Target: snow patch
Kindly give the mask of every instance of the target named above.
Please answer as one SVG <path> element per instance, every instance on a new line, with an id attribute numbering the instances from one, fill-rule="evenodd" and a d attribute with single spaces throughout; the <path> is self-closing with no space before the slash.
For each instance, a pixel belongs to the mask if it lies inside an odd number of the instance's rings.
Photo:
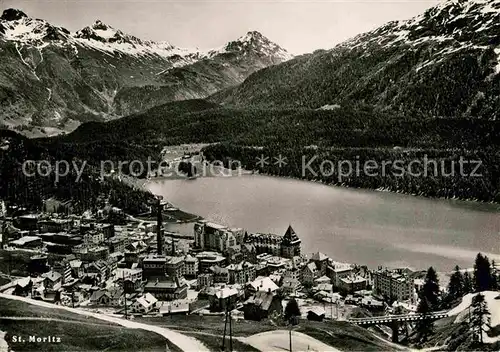
<path id="1" fill-rule="evenodd" d="M 61 121 L 62 120 L 62 116 L 61 115 L 58 111 L 54 111 L 54 115 L 52 119 L 53 120 L 57 121 Z"/>
<path id="2" fill-rule="evenodd" d="M 16 50 L 23 64 L 24 64 L 30 69 L 37 80 L 40 81 L 40 79 L 37 75 L 35 71 L 35 68 L 31 67 L 25 60 L 22 55 L 18 47 L 18 45 L 16 41 L 15 46 Z"/>
<path id="3" fill-rule="evenodd" d="M 254 31 L 248 33 L 229 43 L 221 47 L 208 51 L 207 56 L 211 58 L 220 54 L 228 53 L 236 51 L 236 50 L 253 48 L 266 55 L 278 58 L 282 61 L 286 61 L 292 59 L 294 55 L 292 55 L 278 45 L 262 35 L 261 33 Z M 246 56 L 246 51 L 242 54 Z"/>
<path id="4" fill-rule="evenodd" d="M 500 74 L 500 48 L 496 48 L 494 51 L 497 55 L 497 65 L 495 67 L 495 72 L 496 74 Z"/>
<path id="5" fill-rule="evenodd" d="M 335 110 L 340 108 L 342 107 L 338 104 L 328 105 L 329 104 L 325 105 L 317 109 L 318 110 Z"/>
<path id="6" fill-rule="evenodd" d="M 337 46 L 343 48 L 366 48 L 373 44 L 386 47 L 403 42 L 408 45 L 413 46 L 427 42 L 444 43 L 456 43 L 470 45 L 470 39 L 459 39 L 470 37 L 468 34 L 481 32 L 490 37 L 496 36 L 495 27 L 498 21 L 498 15 L 500 11 L 500 0 L 471 0 L 465 1 L 452 0 L 445 1 L 417 16 L 405 21 L 392 21 L 370 32 L 359 35 Z M 438 30 L 443 29 L 442 33 L 435 34 L 434 31 L 424 31 L 436 25 Z M 446 26 L 456 24 L 451 34 L 445 30 Z M 411 39 L 409 33 L 413 33 L 417 36 Z M 466 22 L 465 24 L 456 21 Z"/>
<path id="7" fill-rule="evenodd" d="M 0 351 L 9 351 L 9 346 L 5 338 L 6 332 L 0 331 Z"/>
<path id="8" fill-rule="evenodd" d="M 495 299 L 500 296 L 500 292 L 496 291 L 485 291 L 481 293 L 484 295 L 490 314 L 490 324 L 492 327 L 500 325 L 500 299 Z M 471 307 L 473 297 L 477 295 L 477 293 L 471 293 L 463 297 L 462 301 L 459 305 L 448 312 L 449 316 L 456 315 L 457 316 L 454 322 L 456 324 L 460 323 L 469 319 L 469 307 Z M 500 336 L 492 337 L 488 337 L 485 333 L 483 337 L 485 343 L 492 343 L 500 341 Z"/>
<path id="9" fill-rule="evenodd" d="M 146 44 L 135 44 L 124 42 L 114 42 L 112 43 L 104 42 L 92 39 L 78 38 L 72 38 L 79 45 L 100 51 L 112 57 L 115 54 L 124 54 L 139 57 L 143 56 L 150 57 L 157 56 L 169 59 L 176 59 L 175 66 L 183 66 L 197 61 L 202 55 L 198 52 L 192 52 L 187 49 L 173 47 L 167 43 L 144 42 Z"/>
<path id="10" fill-rule="evenodd" d="M 21 42 L 25 44 L 29 43 L 41 47 L 48 45 L 45 41 L 49 33 L 54 34 L 62 38 L 68 37 L 68 32 L 61 27 L 52 26 L 44 20 L 24 17 L 13 21 L 6 21 L 0 20 L 2 26 L 6 29 L 4 36 L 5 40 Z"/>

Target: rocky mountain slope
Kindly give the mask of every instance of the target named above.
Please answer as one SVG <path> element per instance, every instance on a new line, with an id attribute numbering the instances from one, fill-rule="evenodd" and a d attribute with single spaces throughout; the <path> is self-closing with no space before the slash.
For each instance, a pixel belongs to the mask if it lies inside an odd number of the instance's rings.
<path id="1" fill-rule="evenodd" d="M 74 33 L 40 19 L 30 18 L 20 10 L 7 9 L 0 18 L 0 124 L 29 136 L 58 134 L 72 130 L 85 121 L 104 121 L 141 111 L 166 102 L 191 98 L 205 97 L 219 90 L 240 83 L 250 74 L 259 69 L 290 59 L 290 54 L 257 32 L 250 32 L 218 49 L 205 52 L 179 48 L 167 42 L 146 41 L 124 33 L 99 21 Z"/>
<path id="2" fill-rule="evenodd" d="M 410 20 L 390 23 L 370 32 L 362 34 L 329 50 L 320 50 L 263 70 L 252 75 L 241 85 L 217 94 L 212 99 L 217 102 L 236 106 L 285 107 L 330 108 L 340 105 L 369 105 L 410 114 L 422 113 L 430 117 L 463 117 L 495 119 L 499 117 L 500 105 L 500 0 L 451 0 L 443 3 Z"/>

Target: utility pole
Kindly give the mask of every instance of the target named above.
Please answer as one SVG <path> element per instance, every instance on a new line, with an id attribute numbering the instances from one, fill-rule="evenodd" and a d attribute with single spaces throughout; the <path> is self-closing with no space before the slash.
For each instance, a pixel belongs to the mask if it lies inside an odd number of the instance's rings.
<path id="1" fill-rule="evenodd" d="M 232 322 L 231 309 L 229 312 L 229 318 L 228 316 L 229 322 L 229 333 L 230 339 L 229 343 L 230 349 L 231 352 L 233 351 L 232 334 Z"/>
<path id="2" fill-rule="evenodd" d="M 227 306 L 226 304 L 225 311 L 225 317 L 224 330 L 222 344 L 222 351 L 225 351 L 225 345 L 226 333 L 227 321 L 228 315 Z"/>
<path id="3" fill-rule="evenodd" d="M 226 303 L 225 312 L 225 320 L 223 337 L 222 344 L 222 351 L 225 351 L 225 343 L 227 328 L 228 322 L 229 324 L 229 350 L 232 352 L 232 337 L 231 308 L 229 307 L 230 303 L 229 301 L 230 297 L 227 298 L 222 301 Z"/>

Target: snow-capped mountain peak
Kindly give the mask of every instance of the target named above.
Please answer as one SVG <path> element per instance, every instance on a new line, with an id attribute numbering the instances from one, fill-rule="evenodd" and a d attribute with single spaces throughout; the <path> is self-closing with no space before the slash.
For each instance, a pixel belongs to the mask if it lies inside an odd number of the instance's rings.
<path id="1" fill-rule="evenodd" d="M 128 34 L 98 19 L 91 25 L 72 33 L 61 27 L 54 26 L 44 20 L 29 18 L 22 10 L 6 9 L 0 18 L 0 37 L 7 40 L 35 46 L 40 48 L 49 44 L 60 45 L 81 46 L 113 55 L 115 53 L 143 57 L 162 57 L 172 61 L 172 67 L 180 67 L 205 58 L 211 58 L 220 54 L 234 53 L 244 55 L 250 52 L 263 56 L 275 57 L 279 62 L 291 59 L 292 55 L 278 45 L 274 43 L 257 31 L 250 31 L 239 38 L 226 44 L 220 48 L 203 52 L 198 49 L 187 49 L 177 47 L 166 41 L 158 42 L 141 39 L 133 35 Z"/>
<path id="2" fill-rule="evenodd" d="M 134 36 L 124 33 L 120 30 L 114 28 L 106 24 L 99 20 L 96 20 L 92 26 L 88 26 L 79 31 L 76 32 L 74 36 L 77 38 L 87 39 L 91 40 L 96 40 L 105 43 L 113 43 L 117 42 L 122 43 L 139 44 L 143 44 L 142 40 Z"/>
<path id="3" fill-rule="evenodd" d="M 221 54 L 253 51 L 265 56 L 273 56 L 278 58 L 282 61 L 290 60 L 293 56 L 284 49 L 257 31 L 250 31 L 234 41 L 232 41 L 217 49 L 212 50 L 208 52 L 208 56 L 211 57 Z"/>
<path id="4" fill-rule="evenodd" d="M 35 45 L 43 45 L 44 42 L 52 40 L 67 40 L 70 36 L 70 32 L 62 27 L 53 26 L 45 20 L 29 18 L 25 13 L 20 10 L 14 9 L 5 9 L 0 19 L 0 32 L 6 40 L 10 40 L 25 43 L 29 43 Z"/>
<path id="5" fill-rule="evenodd" d="M 377 45 L 388 46 L 400 43 L 414 46 L 427 42 L 441 43 L 454 46 L 469 47 L 500 45 L 500 0 L 448 0 L 430 8 L 422 14 L 408 20 L 391 22 L 373 31 L 362 34 L 340 45 L 342 47 L 350 48 L 361 47 L 365 48 L 373 44 Z"/>

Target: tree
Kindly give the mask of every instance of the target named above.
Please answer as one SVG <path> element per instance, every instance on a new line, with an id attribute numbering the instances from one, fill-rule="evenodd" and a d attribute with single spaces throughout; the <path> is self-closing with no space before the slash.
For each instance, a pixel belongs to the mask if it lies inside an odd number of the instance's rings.
<path id="1" fill-rule="evenodd" d="M 422 343 L 427 341 L 430 335 L 433 333 L 434 327 L 433 320 L 426 318 L 431 312 L 437 308 L 439 301 L 439 280 L 436 272 L 433 267 L 429 267 L 428 271 L 427 271 L 423 286 L 419 293 L 419 303 L 417 309 L 417 313 L 423 314 L 423 319 L 418 321 L 416 326 L 417 336 L 417 340 Z"/>
<path id="2" fill-rule="evenodd" d="M 492 289 L 492 272 L 490 263 L 488 258 L 480 253 L 478 253 L 475 260 L 474 269 L 474 288 L 476 292 L 480 292 Z"/>
<path id="3" fill-rule="evenodd" d="M 450 279 L 448 286 L 448 293 L 450 297 L 448 297 L 452 300 L 454 300 L 463 296 L 464 292 L 464 278 L 460 270 L 460 266 L 459 268 L 458 264 L 455 268 L 455 270 L 451 276 Z"/>
<path id="4" fill-rule="evenodd" d="M 423 319 L 417 321 L 416 325 L 417 337 L 417 342 L 423 343 L 427 341 L 432 334 L 434 330 L 434 325 L 432 320 L 426 318 L 431 312 L 431 307 L 428 300 L 422 295 L 417 308 L 417 313 L 423 314 Z"/>
<path id="5" fill-rule="evenodd" d="M 489 326 L 490 322 L 490 313 L 483 295 L 480 291 L 475 297 L 474 295 L 472 302 L 472 306 L 473 310 L 471 320 L 471 326 L 474 333 L 481 343 L 483 343 L 483 333 L 486 333 L 485 327 Z"/>
<path id="6" fill-rule="evenodd" d="M 300 309 L 297 301 L 293 298 L 289 300 L 285 308 L 284 317 L 286 321 L 288 321 L 294 317 L 300 317 L 301 315 Z"/>
<path id="7" fill-rule="evenodd" d="M 463 288 L 464 294 L 467 294 L 472 292 L 473 290 L 472 279 L 469 273 L 469 272 L 466 271 L 463 276 Z"/>
<path id="8" fill-rule="evenodd" d="M 424 297 L 426 299 L 431 311 L 437 309 L 439 302 L 439 280 L 436 272 L 433 267 L 429 267 L 424 282 L 420 295 L 421 301 Z"/>
<path id="9" fill-rule="evenodd" d="M 496 266 L 497 265 L 495 261 L 496 260 L 492 260 L 491 267 L 492 272 L 491 277 L 491 289 L 494 290 L 498 290 L 499 288 L 499 284 L 498 280 L 499 280 L 497 273 Z"/>

